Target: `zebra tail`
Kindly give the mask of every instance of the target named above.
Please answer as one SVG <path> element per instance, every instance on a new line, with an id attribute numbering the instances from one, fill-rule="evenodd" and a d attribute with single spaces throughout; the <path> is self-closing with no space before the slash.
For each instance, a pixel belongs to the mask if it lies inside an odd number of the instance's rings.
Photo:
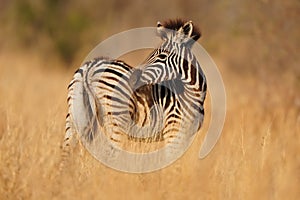
<path id="1" fill-rule="evenodd" d="M 94 134 L 94 131 L 90 131 L 93 126 L 91 126 L 91 122 L 95 115 L 93 111 L 96 110 L 92 106 L 95 101 L 92 95 L 87 92 L 89 86 L 85 84 L 85 76 L 87 67 L 88 66 L 84 65 L 76 71 L 73 78 L 68 87 L 68 96 L 67 100 L 68 104 L 68 113 L 66 117 L 66 124 L 65 137 L 62 146 L 62 151 L 61 160 L 59 168 L 61 172 L 65 168 L 74 149 L 79 140 L 78 139 L 79 137 L 83 137 L 87 138 L 87 135 Z M 91 136 L 88 137 L 91 138 Z"/>

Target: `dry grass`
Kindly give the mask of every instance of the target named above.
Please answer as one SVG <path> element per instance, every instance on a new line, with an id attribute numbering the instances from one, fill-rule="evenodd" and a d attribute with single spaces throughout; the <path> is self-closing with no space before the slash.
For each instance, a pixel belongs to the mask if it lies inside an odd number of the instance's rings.
<path id="1" fill-rule="evenodd" d="M 3 52 L 0 57 L 0 97 L 1 101 L 0 108 L 0 199 L 297 199 L 300 195 L 299 187 L 300 183 L 300 158 L 299 154 L 300 138 L 299 134 L 300 130 L 299 87 L 299 80 L 295 79 L 293 74 L 288 72 L 283 75 L 282 81 L 268 83 L 246 75 L 240 77 L 223 68 L 223 74 L 227 90 L 228 102 L 227 118 L 222 136 L 214 150 L 204 160 L 198 160 L 198 152 L 209 120 L 206 118 L 205 126 L 185 155 L 171 166 L 156 172 L 147 174 L 128 174 L 115 171 L 102 165 L 78 145 L 72 154 L 66 169 L 59 174 L 58 170 L 61 152 L 60 146 L 64 136 L 64 120 L 66 112 L 66 87 L 71 77 L 73 72 L 50 66 L 45 66 L 47 61 L 39 59 L 30 53 L 14 56 Z"/>
<path id="2" fill-rule="evenodd" d="M 76 67 L 71 70 L 67 70 L 53 60 L 54 56 L 49 54 L 44 49 L 51 48 L 52 42 L 43 39 L 39 32 L 33 32 L 31 48 L 36 52 L 22 51 L 12 53 L 4 48 L 12 49 L 12 41 L 16 40 L 15 31 L 9 22 L 0 29 L 0 195 L 0 199 L 187 199 L 298 199 L 300 195 L 300 99 L 299 90 L 300 86 L 299 55 L 299 40 L 300 30 L 298 26 L 300 4 L 296 1 L 259 1 L 255 3 L 251 1 L 234 1 L 227 3 L 209 3 L 205 0 L 200 3 L 194 1 L 174 2 L 171 9 L 164 9 L 170 6 L 170 2 L 153 1 L 142 1 L 130 5 L 127 9 L 104 6 L 104 12 L 91 12 L 97 6 L 88 7 L 89 13 L 96 14 L 93 24 L 94 30 L 89 29 L 87 36 L 72 33 L 73 37 L 81 39 L 88 47 L 79 47 L 80 51 L 74 62 L 80 62 L 85 54 L 84 50 L 92 48 L 91 44 L 117 32 L 133 27 L 148 26 L 159 20 L 181 16 L 191 19 L 203 29 L 203 39 L 199 40 L 210 50 L 222 73 L 225 83 L 228 101 L 227 116 L 223 134 L 213 151 L 203 160 L 198 159 L 199 148 L 209 123 L 209 114 L 205 119 L 205 125 L 186 154 L 171 166 L 156 172 L 145 174 L 128 174 L 115 171 L 102 165 L 78 145 L 71 155 L 65 169 L 59 173 L 61 158 L 61 146 L 64 135 L 64 122 L 67 108 L 66 101 L 67 86 Z M 209 101 L 205 107 L 209 110 Z M 151 12 L 144 12 L 149 9 L 151 5 Z M 64 27 L 65 32 L 70 29 Z"/>
<path id="3" fill-rule="evenodd" d="M 67 86 L 77 65 L 72 70 L 68 70 L 54 60 L 56 56 L 50 55 L 53 44 L 52 38 L 44 38 L 43 30 L 39 30 L 41 22 L 39 17 L 36 26 L 30 22 L 25 27 L 25 32 L 29 30 L 30 40 L 19 52 L 12 51 L 19 48 L 17 33 L 24 28 L 21 21 L 16 20 L 14 13 L 4 5 L 11 1 L 2 1 L 0 18 L 3 22 L 0 33 L 0 199 L 186 199 L 300 199 L 300 99 L 299 36 L 300 2 L 295 0 L 285 1 L 251 1 L 211 2 L 206 0 L 198 1 L 142 1 L 138 3 L 131 1 L 116 1 L 95 2 L 82 5 L 82 1 L 71 1 L 68 5 L 89 11 L 92 26 L 85 35 L 74 32 L 63 26 L 59 26 L 61 31 L 66 31 L 76 38 L 72 43 L 82 42 L 73 62 L 79 63 L 96 42 L 115 33 L 135 27 L 150 26 L 158 20 L 180 17 L 193 20 L 203 31 L 203 38 L 199 40 L 209 51 L 220 68 L 225 82 L 228 103 L 225 127 L 220 139 L 213 151 L 203 160 L 198 159 L 199 148 L 209 123 L 209 116 L 205 117 L 205 125 L 186 154 L 172 165 L 159 171 L 146 174 L 127 174 L 116 171 L 104 166 L 78 145 L 71 155 L 65 169 L 59 172 L 66 111 Z M 48 15 L 43 15 L 45 22 L 50 21 Z M 53 19 L 57 22 L 61 20 L 59 16 Z M 208 101 L 205 108 L 209 109 Z M 61 9 L 64 15 L 66 9 Z"/>

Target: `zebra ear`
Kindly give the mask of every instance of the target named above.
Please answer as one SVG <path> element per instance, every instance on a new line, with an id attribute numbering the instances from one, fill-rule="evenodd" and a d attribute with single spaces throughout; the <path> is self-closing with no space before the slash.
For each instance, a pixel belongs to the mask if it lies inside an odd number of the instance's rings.
<path id="1" fill-rule="evenodd" d="M 160 21 L 157 22 L 157 27 L 161 27 L 162 25 Z"/>
<path id="2" fill-rule="evenodd" d="M 184 34 L 186 38 L 185 42 L 188 46 L 192 46 L 195 42 L 196 41 L 200 38 L 201 34 L 199 30 L 198 30 L 196 26 L 195 29 L 192 23 L 192 21 L 188 21 L 190 22 L 186 22 L 179 30 L 179 33 L 182 34 Z"/>
<path id="3" fill-rule="evenodd" d="M 161 37 L 161 39 L 165 40 L 166 38 L 167 40 L 167 31 L 162 24 L 158 21 L 157 24 L 157 35 Z"/>
<path id="4" fill-rule="evenodd" d="M 190 22 L 187 22 L 181 27 L 179 31 L 180 31 L 184 34 L 189 37 L 192 37 L 193 30 L 193 26 L 192 21 L 188 21 Z"/>

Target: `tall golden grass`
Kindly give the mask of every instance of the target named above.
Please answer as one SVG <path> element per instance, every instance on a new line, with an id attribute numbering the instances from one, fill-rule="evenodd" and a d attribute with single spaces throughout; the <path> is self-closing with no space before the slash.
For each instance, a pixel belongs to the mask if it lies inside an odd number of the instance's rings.
<path id="1" fill-rule="evenodd" d="M 0 6 L 2 23 L 0 33 L 0 199 L 186 199 L 300 199 L 300 101 L 299 34 L 299 1 L 237 1 L 212 3 L 206 0 L 200 1 L 171 1 L 142 1 L 132 4 L 130 0 L 120 2 L 113 1 L 102 4 L 96 1 L 82 5 L 76 0 L 59 9 L 62 16 L 70 6 L 70 16 L 82 10 L 88 15 L 91 26 L 81 34 L 71 31 L 53 15 L 54 29 L 40 27 L 41 22 L 53 22 L 44 15 L 41 20 L 38 15 L 34 15 L 37 23 L 16 20 L 19 12 L 13 10 L 13 4 L 6 0 Z M 203 160 L 198 160 L 198 153 L 209 123 L 209 97 L 205 104 L 207 114 L 202 128 L 188 151 L 172 165 L 156 172 L 144 174 L 130 174 L 118 172 L 103 165 L 95 159 L 78 143 L 60 172 L 61 158 L 67 108 L 67 86 L 75 70 L 84 56 L 97 42 L 112 34 L 129 28 L 155 25 L 156 21 L 181 16 L 193 20 L 203 31 L 203 36 L 200 42 L 209 51 L 219 67 L 224 80 L 227 96 L 227 113 L 225 125 L 219 141 L 211 153 Z M 66 30 L 68 42 L 84 45 L 76 50 L 71 69 L 58 61 L 53 41 L 49 35 L 45 34 L 45 30 L 56 31 L 55 27 L 60 30 L 54 35 L 60 38 L 61 34 Z M 18 44 L 22 30 L 30 36 L 23 46 Z M 45 6 L 37 1 L 27 1 L 38 7 Z M 38 8 L 37 13 L 44 11 Z"/>
<path id="2" fill-rule="evenodd" d="M 280 80 L 269 73 L 269 81 L 248 75 L 239 75 L 224 67 L 220 68 L 224 79 L 227 92 L 228 104 L 226 121 L 222 136 L 213 151 L 203 160 L 198 159 L 199 148 L 203 139 L 209 123 L 209 114 L 205 119 L 204 127 L 198 134 L 190 149 L 177 161 L 172 165 L 156 172 L 144 174 L 129 174 L 118 172 L 103 165 L 95 159 L 80 145 L 76 146 L 63 170 L 59 172 L 59 167 L 61 160 L 61 146 L 64 135 L 64 122 L 67 109 L 66 100 L 67 91 L 66 87 L 72 76 L 73 71 L 57 67 L 58 63 L 43 60 L 29 52 L 20 54 L 3 52 L 0 56 L 1 71 L 0 78 L 0 199 L 297 199 L 300 195 L 299 187 L 300 183 L 300 135 L 299 81 L 292 72 L 283 73 Z M 221 58 L 215 58 L 218 66 L 226 66 Z M 209 102 L 205 105 L 209 110 Z"/>

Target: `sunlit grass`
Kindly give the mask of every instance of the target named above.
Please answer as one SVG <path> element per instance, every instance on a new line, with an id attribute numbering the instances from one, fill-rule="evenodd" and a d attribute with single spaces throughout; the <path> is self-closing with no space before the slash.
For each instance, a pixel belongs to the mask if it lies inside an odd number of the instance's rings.
<path id="1" fill-rule="evenodd" d="M 67 109 L 66 100 L 66 87 L 72 76 L 73 71 L 41 66 L 47 63 L 31 55 L 19 55 L 17 60 L 10 54 L 1 54 L 0 95 L 1 99 L 0 114 L 0 199 L 151 199 L 281 199 L 295 199 L 300 195 L 299 190 L 300 159 L 299 155 L 300 135 L 299 95 L 297 93 L 297 81 L 292 73 L 287 73 L 285 80 L 279 83 L 267 84 L 248 76 L 240 77 L 223 68 L 222 72 L 227 92 L 228 101 L 227 116 L 222 136 L 213 151 L 203 160 L 198 159 L 199 149 L 210 119 L 206 117 L 204 126 L 186 154 L 172 165 L 159 171 L 146 174 L 128 174 L 119 172 L 106 167 L 96 160 L 79 144 L 75 148 L 63 170 L 59 171 L 61 159 L 61 146 L 64 135 L 64 121 Z"/>

